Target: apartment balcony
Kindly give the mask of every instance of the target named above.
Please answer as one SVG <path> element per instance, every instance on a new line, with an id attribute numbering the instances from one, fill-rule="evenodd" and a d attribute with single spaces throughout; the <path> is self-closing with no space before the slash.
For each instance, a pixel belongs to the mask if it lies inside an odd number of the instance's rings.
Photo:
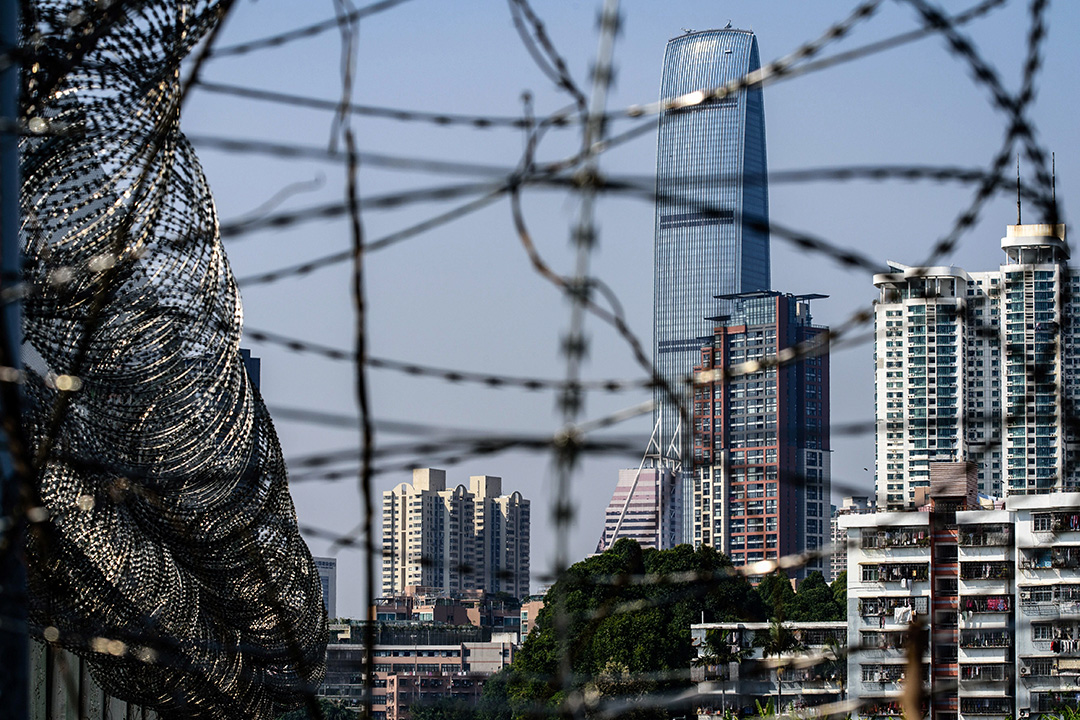
<path id="1" fill-rule="evenodd" d="M 909 587 L 910 583 L 927 581 L 929 577 L 929 563 L 882 563 L 880 564 L 862 564 L 862 573 L 861 578 L 862 582 L 896 583 L 905 588 Z"/>
<path id="2" fill-rule="evenodd" d="M 1020 568 L 1030 575 L 1034 572 L 1045 570 L 1074 570 L 1080 568 L 1080 546 L 1054 546 L 1056 547 L 1022 551 L 1020 558 Z"/>
<path id="3" fill-rule="evenodd" d="M 876 696 L 900 697 L 903 693 L 904 689 L 904 684 L 902 680 L 888 681 L 879 681 L 873 680 L 861 682 L 859 686 L 859 697 Z"/>
<path id="4" fill-rule="evenodd" d="M 1062 601 L 1058 600 L 1038 601 L 1029 599 L 1025 601 L 1022 597 L 1020 605 L 1021 612 L 1026 615 L 1050 618 L 1080 618 L 1080 600 L 1074 600 Z"/>
<path id="5" fill-rule="evenodd" d="M 1012 608 L 1012 595 L 969 595 L 961 598 L 959 608 L 960 613 L 985 614 L 1008 613 Z"/>
<path id="6" fill-rule="evenodd" d="M 871 624 L 877 622 L 879 617 L 883 617 L 887 619 L 896 615 L 898 610 L 902 611 L 909 610 L 916 614 L 924 615 L 928 613 L 929 598 L 904 596 L 905 597 L 889 597 L 859 598 L 859 615 Z"/>
<path id="7" fill-rule="evenodd" d="M 880 529 L 874 532 L 863 535 L 861 541 L 861 548 L 865 550 L 872 550 L 906 548 L 928 548 L 930 544 L 930 533 L 926 527 L 918 527 L 914 528 L 900 528 Z"/>
<path id="8" fill-rule="evenodd" d="M 994 561 L 972 562 L 960 562 L 960 579 L 966 582 L 991 581 L 997 581 L 1008 580 L 1012 575 L 1013 570 L 1012 563 L 1005 561 Z"/>
<path id="9" fill-rule="evenodd" d="M 1080 658 L 1080 641 L 1067 639 L 1040 639 L 1034 640 L 1031 643 L 1035 650 L 1039 652 L 1052 653 L 1059 657 Z"/>
<path id="10" fill-rule="evenodd" d="M 960 687 L 962 691 L 999 690 L 999 686 L 1004 683 L 1011 683 L 1013 674 L 1011 664 L 1005 663 L 990 663 L 988 664 L 968 664 L 960 665 L 959 673 Z"/>
<path id="11" fill-rule="evenodd" d="M 1024 687 L 1031 693 L 1050 691 L 1068 691 L 1077 692 L 1080 687 L 1078 683 L 1079 677 L 1075 675 L 1068 676 L 1056 675 L 1027 675 L 1022 673 L 1020 679 Z"/>
<path id="12" fill-rule="evenodd" d="M 965 527 L 960 528 L 958 542 L 959 546 L 966 548 L 989 547 L 1012 547 L 1012 533 L 1006 526 L 995 526 L 993 530 L 981 527 L 977 528 Z"/>
<path id="13" fill-rule="evenodd" d="M 1030 709 L 1032 713 L 1055 712 L 1059 710 L 1064 706 L 1075 707 L 1080 703 L 1080 690 L 1075 688 L 1070 691 L 1042 692 L 1032 694 L 1029 699 L 1031 705 Z"/>
<path id="14" fill-rule="evenodd" d="M 959 645 L 963 649 L 1008 648 L 1012 646 L 1012 632 L 1007 630 L 964 630 L 960 632 Z"/>
<path id="15" fill-rule="evenodd" d="M 1012 715 L 1012 699 L 1005 697 L 960 697 L 959 712 L 965 716 L 971 716 Z"/>

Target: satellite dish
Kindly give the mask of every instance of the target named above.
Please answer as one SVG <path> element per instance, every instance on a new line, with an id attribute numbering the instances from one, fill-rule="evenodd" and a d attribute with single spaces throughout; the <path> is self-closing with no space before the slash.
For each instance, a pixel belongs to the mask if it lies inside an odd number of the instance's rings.
<path id="1" fill-rule="evenodd" d="M 730 19 L 729 19 L 724 29 L 731 29 L 732 27 L 732 23 Z"/>

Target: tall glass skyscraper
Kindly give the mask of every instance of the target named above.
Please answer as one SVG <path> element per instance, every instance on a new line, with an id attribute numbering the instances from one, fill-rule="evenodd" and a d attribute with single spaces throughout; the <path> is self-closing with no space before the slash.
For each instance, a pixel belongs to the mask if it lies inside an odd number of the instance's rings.
<path id="1" fill-rule="evenodd" d="M 654 365 L 685 403 L 688 397 L 683 379 L 691 375 L 714 324 L 704 319 L 724 312 L 716 296 L 770 289 L 766 147 L 762 89 L 758 86 L 719 100 L 680 110 L 665 111 L 660 116 L 657 159 L 654 290 Z M 670 98 L 734 81 L 761 67 L 756 39 L 751 31 L 726 28 L 684 34 L 669 41 L 666 48 L 661 85 L 661 98 Z M 678 408 L 659 390 L 656 393 L 660 452 L 666 455 L 680 426 Z M 691 458 L 692 428 L 682 428 L 678 447 L 685 462 Z M 685 415 L 693 417 L 692 406 Z"/>

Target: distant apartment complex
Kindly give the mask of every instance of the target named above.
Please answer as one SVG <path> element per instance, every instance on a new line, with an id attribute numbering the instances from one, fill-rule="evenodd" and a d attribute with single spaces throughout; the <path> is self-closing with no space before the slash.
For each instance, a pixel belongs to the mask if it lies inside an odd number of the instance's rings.
<path id="1" fill-rule="evenodd" d="M 447 593 L 463 593 L 474 589 L 493 594 L 505 593 L 517 599 L 529 595 L 530 503 L 517 492 L 502 496 L 502 478 L 487 476 L 471 476 L 467 490 L 463 485 L 447 490 L 444 470 L 420 469 L 414 471 L 412 484 L 402 483 L 383 495 L 383 536 L 382 595 L 389 596 L 402 594 L 407 587 L 424 587 Z"/>
<path id="2" fill-rule="evenodd" d="M 891 262 L 894 272 L 874 276 L 881 295 L 876 305 L 876 485 L 878 504 L 882 509 L 903 509 L 918 504 L 929 486 L 931 463 L 973 460 L 977 466 L 979 492 L 994 496 L 1074 490 L 1080 487 L 1080 459 L 1077 429 L 1067 419 L 1080 405 L 1080 273 L 1066 266 L 1069 256 L 1064 225 L 1010 225 L 1000 243 L 1007 260 L 997 271 L 969 273 L 957 267 L 909 267 Z"/>
<path id="3" fill-rule="evenodd" d="M 682 494 L 681 482 L 677 474 L 668 468 L 641 468 L 635 469 L 623 469 L 619 471 L 618 481 L 605 515 L 604 533 L 597 546 L 597 552 L 602 552 L 612 547 L 617 540 L 623 538 L 633 539 L 644 548 L 670 549 L 681 542 Z"/>
<path id="4" fill-rule="evenodd" d="M 711 545 L 728 554 L 737 565 L 825 547 L 830 534 L 829 358 L 825 327 L 812 324 L 809 300 L 824 297 L 764 291 L 723 296 L 729 314 L 715 318 L 712 340 L 702 348 L 693 395 L 693 464 L 695 471 L 689 515 L 685 518 L 694 546 Z M 815 558 L 804 571 L 830 571 L 826 558 Z"/>

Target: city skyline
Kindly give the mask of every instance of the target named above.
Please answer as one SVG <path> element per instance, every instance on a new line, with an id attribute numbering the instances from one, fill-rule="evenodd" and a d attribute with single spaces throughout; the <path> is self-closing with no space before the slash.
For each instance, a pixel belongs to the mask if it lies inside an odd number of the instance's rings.
<path id="1" fill-rule="evenodd" d="M 982 169 L 999 146 L 1007 120 L 937 35 L 769 85 L 770 221 L 884 263 L 887 258 L 916 266 L 971 199 L 973 188 L 963 181 L 806 182 L 793 172 L 820 168 L 922 165 Z M 531 270 L 503 202 L 423 236 L 369 255 L 369 351 L 376 357 L 446 368 L 558 380 L 564 370 L 558 347 L 567 323 L 560 293 Z M 282 441 L 301 524 L 331 537 L 352 535 L 361 508 L 352 467 L 312 468 L 307 461 L 342 455 L 357 444 L 354 425 L 315 425 L 301 410 L 354 418 L 351 365 L 250 339 L 253 331 L 266 331 L 319 346 L 349 349 L 353 327 L 347 267 L 341 265 L 272 283 L 243 282 L 260 274 L 348 249 L 347 224 L 329 221 L 283 226 L 277 231 L 225 241 L 243 295 L 247 345 L 262 359 L 262 390 Z M 537 112 L 564 106 L 566 97 L 535 66 L 515 33 L 504 2 L 451 10 L 408 3 L 367 21 L 357 50 L 361 67 L 383 67 L 378 75 L 366 74 L 354 102 L 466 114 L 520 116 L 522 90 L 529 90 Z M 201 138 L 227 136 L 325 147 L 333 113 L 195 88 L 184 110 L 183 126 L 201 155 L 224 226 L 236 222 L 288 187 L 280 212 L 341 201 L 340 167 L 311 159 L 224 151 Z M 763 66 L 819 35 L 852 9 L 847 2 L 787 3 L 737 13 L 722 8 L 628 2 L 616 50 L 616 79 L 608 103 L 618 109 L 654 103 L 664 46 L 685 28 L 750 27 L 762 41 Z M 378 449 L 421 445 L 423 434 L 450 429 L 488 436 L 503 430 L 535 438 L 558 430 L 553 395 L 407 375 L 375 367 L 368 372 Z M 374 156 L 361 166 L 361 197 L 457 182 L 460 176 L 423 174 L 377 161 L 380 155 L 514 166 L 522 149 L 521 132 L 354 116 L 361 150 Z M 619 295 L 629 327 L 645 346 L 651 342 L 654 209 L 652 204 L 613 195 L 602 197 L 594 272 Z M 207 64 L 201 76 L 208 81 L 332 99 L 340 94 L 338 45 L 322 36 L 263 53 L 226 55 Z M 830 293 L 814 314 L 821 322 L 837 328 L 875 296 L 870 273 L 801 249 L 773 234 L 772 285 L 794 293 Z M 1066 148 L 1073 130 L 1059 109 L 1075 95 L 1074 48 L 1063 43 L 1062 28 L 1079 21 L 1080 7 L 1053 6 L 1043 68 L 1031 116 L 1043 145 L 1058 149 L 1058 198 L 1067 200 L 1072 161 Z M 500 476 L 533 499 L 533 578 L 549 572 L 554 545 L 550 454 L 520 450 L 463 461 L 449 470 L 460 477 L 483 472 Z M 583 456 L 570 497 L 577 512 L 566 536 L 572 559 L 593 551 L 619 467 L 636 466 L 651 427 L 651 416 L 612 430 L 621 437 L 641 439 L 632 456 Z M 1015 33 L 1028 24 L 1027 7 L 1012 4 L 962 27 L 1000 72 L 1006 88 L 1018 89 L 1024 50 Z M 873 368 L 868 345 L 855 343 L 832 353 L 833 369 L 844 381 L 833 393 L 832 422 L 853 428 L 873 419 Z M 595 47 L 594 3 L 535 7 L 573 76 L 586 88 Z M 565 273 L 573 264 L 565 249 L 575 206 L 561 194 L 525 191 L 523 209 L 534 244 L 551 266 Z M 219 40 L 225 47 L 325 19 L 319 8 L 263 1 L 258 6 L 238 5 Z M 1004 185 L 953 250 L 950 261 L 966 267 L 991 267 L 1000 251 L 992 238 L 1015 213 Z M 588 319 L 587 380 L 643 377 L 623 338 L 600 322 Z M 833 437 L 833 486 L 838 495 L 872 491 L 873 449 L 868 434 Z M 916 14 L 904 4 L 888 4 L 822 53 L 825 58 L 922 27 Z M 651 190 L 655 182 L 656 140 L 654 129 L 604 154 L 600 168 Z M 309 534 L 314 553 L 339 557 L 339 612 L 356 616 L 363 612 L 360 548 Z M 365 210 L 364 233 L 373 241 L 447 208 L 441 205 L 411 205 L 399 211 Z M 635 405 L 651 394 L 588 392 L 584 413 L 597 419 Z M 424 457 L 380 458 L 376 493 L 408 478 L 405 461 L 425 462 Z M 579 149 L 565 129 L 549 130 L 541 158 L 556 159 Z M 403 24 L 425 52 L 400 53 Z M 628 130 L 638 121 L 612 118 L 612 134 Z M 315 479 L 319 470 L 341 471 L 338 479 Z M 1034 169 L 1024 158 L 1025 189 Z M 431 58 L 457 57 L 454 68 Z"/>
<path id="2" fill-rule="evenodd" d="M 29 715 L 139 711 L 269 719 L 301 703 L 313 711 L 330 640 L 339 663 L 323 698 L 348 698 L 374 719 L 406 720 L 421 698 L 475 700 L 485 675 L 521 659 L 484 692 L 500 715 L 552 710 L 603 715 L 629 708 L 708 720 L 747 649 L 730 624 L 750 621 L 773 680 L 735 692 L 797 704 L 848 689 L 852 717 L 902 714 L 939 720 L 1024 718 L 1080 701 L 1080 491 L 1080 444 L 1075 411 L 1080 392 L 1080 272 L 1067 267 L 1067 181 L 1057 183 L 1053 149 L 1067 180 L 1080 49 L 1066 39 L 1080 8 L 996 2 L 939 11 L 928 3 L 831 0 L 760 7 L 752 21 L 714 17 L 725 6 L 622 0 L 482 0 L 459 7 L 394 0 L 359 8 L 338 1 L 330 18 L 290 2 L 88 3 L 73 12 L 60 0 L 5 4 L 10 53 L 5 197 L 20 182 L 18 219 L 22 278 L 9 273 L 8 317 L 21 312 L 22 344 L 3 364 L 8 452 L 3 539 L 15 716 L 31 675 Z M 699 345 L 680 437 L 655 399 L 666 361 Z M 623 471 L 655 444 L 681 455 L 686 486 Z M 880 513 L 843 515 L 826 531 L 830 494 L 860 496 L 874 480 Z M 693 79 L 654 90 L 657 53 L 676 46 L 702 62 L 679 64 Z M 850 532 L 847 580 L 830 586 L 808 570 L 830 567 L 824 540 Z M 710 37 L 722 60 L 747 61 L 742 96 L 708 76 Z M 667 546 L 681 505 L 686 545 L 660 551 L 614 541 L 624 528 Z M 845 636 L 852 652 L 813 653 L 793 674 L 784 658 Z M 765 123 L 739 121 L 739 106 L 763 118 L 763 92 L 770 95 L 770 172 L 765 171 Z M 512 600 L 550 582 L 546 607 Z M 587 558 L 600 523 L 613 552 Z M 755 31 L 779 52 L 755 59 Z M 395 622 L 327 622 L 327 613 Z M 528 623 L 533 643 L 512 635 Z"/>

